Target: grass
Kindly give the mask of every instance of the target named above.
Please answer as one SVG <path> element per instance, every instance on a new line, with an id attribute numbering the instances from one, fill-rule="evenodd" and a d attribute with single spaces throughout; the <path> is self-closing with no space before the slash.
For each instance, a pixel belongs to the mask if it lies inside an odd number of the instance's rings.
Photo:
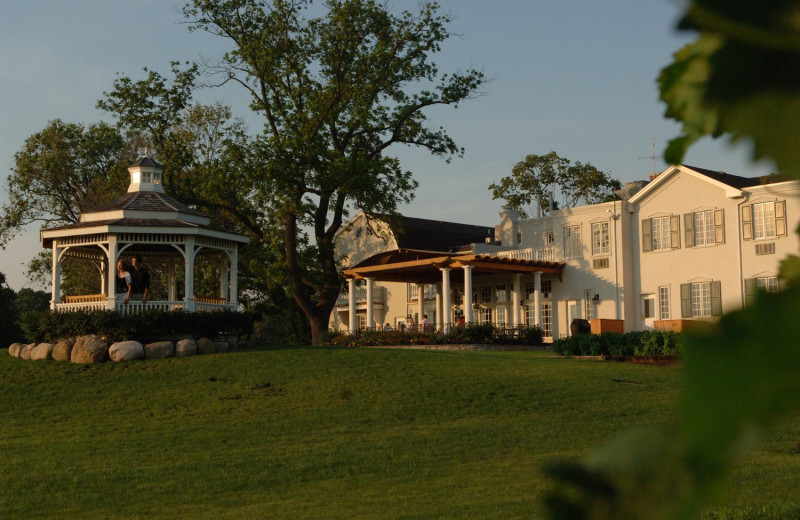
<path id="1" fill-rule="evenodd" d="M 174 519 L 309 518 L 405 518 L 541 518 L 540 499 L 548 484 L 540 472 L 541 465 L 556 458 L 576 458 L 628 428 L 669 420 L 678 389 L 680 368 L 555 359 L 542 352 L 462 352 L 303 348 L 283 349 L 262 348 L 225 355 L 93 365 L 23 361 L 0 354 L 0 518 L 165 518 Z M 768 435 L 762 449 L 749 455 L 737 476 L 729 503 L 708 518 L 755 519 L 790 518 L 799 511 L 793 495 L 800 486 L 797 456 L 789 451 L 799 439 L 797 416 Z"/>

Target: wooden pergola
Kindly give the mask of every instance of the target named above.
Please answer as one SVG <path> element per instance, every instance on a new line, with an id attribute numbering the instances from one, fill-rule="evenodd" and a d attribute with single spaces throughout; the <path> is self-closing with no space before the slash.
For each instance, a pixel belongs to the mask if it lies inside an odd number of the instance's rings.
<path id="1" fill-rule="evenodd" d="M 398 249 L 377 254 L 344 271 L 343 275 L 348 282 L 350 330 L 355 330 L 355 281 L 361 279 L 366 280 L 367 298 L 367 322 L 369 327 L 375 321 L 372 315 L 373 303 L 373 281 L 401 282 L 418 284 L 418 294 L 424 294 L 424 285 L 441 283 L 442 308 L 449 311 L 451 307 L 450 291 L 452 283 L 464 283 L 464 295 L 472 295 L 473 276 L 492 274 L 510 274 L 513 280 L 512 313 L 512 326 L 521 324 L 520 313 L 521 275 L 534 274 L 534 298 L 536 309 L 540 308 L 541 296 L 541 274 L 552 274 L 562 278 L 565 263 L 525 259 L 473 253 L 449 253 L 403 249 Z M 466 304 L 464 320 L 468 323 L 473 322 L 472 307 Z M 440 325 L 445 333 L 449 332 L 449 323 L 445 319 Z M 423 298 L 419 298 L 419 315 L 423 315 Z"/>
<path id="2" fill-rule="evenodd" d="M 211 228 L 209 217 L 164 194 L 162 183 L 163 167 L 151 157 L 143 156 L 129 167 L 131 182 L 126 194 L 103 206 L 81 214 L 79 223 L 40 231 L 40 236 L 43 247 L 52 249 L 52 292 L 51 309 L 61 311 L 91 309 L 114 309 L 129 313 L 154 308 L 166 310 L 183 309 L 187 311 L 238 308 L 237 293 L 238 245 L 248 242 L 248 236 Z M 115 293 L 117 260 L 129 258 L 136 255 L 165 264 L 167 277 L 167 300 L 131 301 L 124 305 Z M 61 297 L 61 264 L 67 258 L 76 258 L 91 263 L 99 273 L 99 293 Z M 214 295 L 195 295 L 194 280 L 196 262 L 200 257 L 219 264 L 219 293 Z M 178 265 L 184 265 L 183 296 L 178 298 Z"/>

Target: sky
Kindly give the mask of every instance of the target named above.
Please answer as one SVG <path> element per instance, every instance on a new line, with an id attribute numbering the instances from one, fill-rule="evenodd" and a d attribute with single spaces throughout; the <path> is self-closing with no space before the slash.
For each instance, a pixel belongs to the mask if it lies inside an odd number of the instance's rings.
<path id="1" fill-rule="evenodd" d="M 455 16 L 450 28 L 454 35 L 434 58 L 442 73 L 477 68 L 491 79 L 479 96 L 454 107 L 436 107 L 428 113 L 433 127 L 443 126 L 466 153 L 448 163 L 421 150 L 390 149 L 419 182 L 414 201 L 400 210 L 408 216 L 490 226 L 499 222 L 500 200 L 493 200 L 487 186 L 510 174 L 512 166 L 529 154 L 544 154 L 553 151 L 573 162 L 589 163 L 623 182 L 645 179 L 653 172 L 652 139 L 659 157 L 669 140 L 680 134 L 679 123 L 664 118 L 665 105 L 659 100 L 656 80 L 661 69 L 670 63 L 672 54 L 694 38 L 692 34 L 674 31 L 681 11 L 677 0 L 439 0 L 442 10 Z M 26 138 L 44 128 L 53 118 L 85 125 L 112 118 L 94 107 L 119 73 L 140 80 L 145 66 L 169 77 L 169 62 L 218 58 L 227 48 L 226 40 L 200 32 L 189 32 L 179 11 L 182 1 L 164 0 L 5 0 L 0 3 L 0 204 L 8 204 L 7 179 Z M 775 169 L 769 162 L 751 163 L 749 144 L 706 139 L 690 148 L 685 164 L 746 176 L 764 175 Z M 27 285 L 23 265 L 41 249 L 38 225 L 32 225 L 0 252 L 0 270 L 15 291 Z M 243 89 L 228 85 L 199 91 L 195 98 L 204 103 L 223 101 L 245 120 L 251 132 L 259 132 L 263 121 L 248 111 L 248 99 Z M 388 0 L 392 10 L 416 9 L 418 0 Z M 661 171 L 667 166 L 658 156 L 654 170 Z"/>

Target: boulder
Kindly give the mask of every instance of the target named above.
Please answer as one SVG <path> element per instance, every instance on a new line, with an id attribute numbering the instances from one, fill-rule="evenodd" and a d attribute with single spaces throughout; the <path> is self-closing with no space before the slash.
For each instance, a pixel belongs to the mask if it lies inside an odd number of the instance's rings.
<path id="1" fill-rule="evenodd" d="M 19 358 L 21 349 L 25 346 L 25 344 L 19 343 L 13 343 L 13 344 L 9 346 L 8 351 L 10 356 L 17 358 Z"/>
<path id="2" fill-rule="evenodd" d="M 50 343 L 40 343 L 31 348 L 30 353 L 30 360 L 45 360 L 49 358 L 54 347 L 54 344 Z"/>
<path id="3" fill-rule="evenodd" d="M 201 338 L 197 340 L 197 352 L 200 354 L 210 354 L 216 352 L 215 345 L 214 341 L 208 338 Z"/>
<path id="4" fill-rule="evenodd" d="M 225 341 L 216 341 L 215 340 L 214 345 L 215 352 L 220 353 L 228 352 L 229 348 L 228 343 Z"/>
<path id="5" fill-rule="evenodd" d="M 77 338 L 70 354 L 70 361 L 73 363 L 94 363 L 103 362 L 108 359 L 108 347 L 105 341 L 97 335 L 90 335 L 86 336 L 81 336 Z"/>
<path id="6" fill-rule="evenodd" d="M 30 360 L 30 353 L 32 349 L 32 348 L 36 346 L 36 343 L 30 343 L 32 344 L 27 344 L 21 347 L 19 353 L 19 358 L 25 360 Z"/>
<path id="7" fill-rule="evenodd" d="M 60 341 L 56 343 L 51 353 L 52 360 L 63 361 L 70 361 L 71 357 L 71 353 L 75 342 L 75 338 L 69 338 Z"/>
<path id="8" fill-rule="evenodd" d="M 109 356 L 112 361 L 116 362 L 143 359 L 145 356 L 145 351 L 143 345 L 137 341 L 123 341 L 121 342 L 116 342 L 109 347 Z"/>
<path id="9" fill-rule="evenodd" d="M 161 359 L 175 356 L 175 344 L 171 341 L 159 341 L 157 342 L 151 343 L 144 345 L 144 355 L 146 359 Z"/>
<path id="10" fill-rule="evenodd" d="M 189 356 L 197 354 L 198 348 L 197 343 L 192 339 L 183 339 L 176 342 L 175 349 L 175 355 L 178 357 L 182 357 Z"/>

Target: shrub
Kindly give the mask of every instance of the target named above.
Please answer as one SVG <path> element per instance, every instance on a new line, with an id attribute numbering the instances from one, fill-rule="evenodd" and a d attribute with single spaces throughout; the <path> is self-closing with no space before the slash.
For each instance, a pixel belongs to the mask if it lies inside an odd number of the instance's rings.
<path id="1" fill-rule="evenodd" d="M 605 333 L 601 335 L 585 334 L 578 334 L 565 338 L 559 339 L 553 342 L 553 349 L 556 354 L 567 356 L 604 356 L 608 355 L 619 356 L 646 356 L 678 354 L 681 350 L 678 336 L 675 332 L 652 331 L 635 331 L 624 334 L 612 333 Z"/>

